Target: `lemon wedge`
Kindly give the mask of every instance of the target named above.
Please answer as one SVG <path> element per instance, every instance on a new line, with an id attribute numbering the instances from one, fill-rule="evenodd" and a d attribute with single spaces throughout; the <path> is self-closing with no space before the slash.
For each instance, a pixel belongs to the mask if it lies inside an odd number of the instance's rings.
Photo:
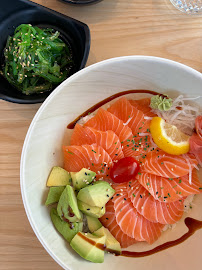
<path id="1" fill-rule="evenodd" d="M 187 153 L 189 150 L 189 139 L 190 137 L 180 131 L 176 126 L 166 123 L 165 120 L 159 117 L 153 117 L 153 118 L 150 125 L 150 131 L 153 139 L 157 146 L 161 149 L 167 153 L 175 155 L 179 155 Z"/>

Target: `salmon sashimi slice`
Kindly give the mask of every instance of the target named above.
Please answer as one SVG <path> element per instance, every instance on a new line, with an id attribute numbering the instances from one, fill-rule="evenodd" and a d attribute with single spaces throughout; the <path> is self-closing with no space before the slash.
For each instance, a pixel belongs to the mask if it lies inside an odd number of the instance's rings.
<path id="1" fill-rule="evenodd" d="M 195 127 L 197 135 L 202 139 L 202 115 L 200 116 L 198 116 L 195 120 Z"/>
<path id="2" fill-rule="evenodd" d="M 177 178 L 166 178 L 147 173 L 142 172 L 136 176 L 139 182 L 144 188 L 148 190 L 151 195 L 157 200 L 170 203 L 181 199 L 184 197 L 194 194 L 198 194 L 202 192 L 201 188 L 201 184 L 198 177 L 196 169 L 195 168 L 192 172 L 192 182 L 190 185 L 189 180 L 189 176 L 187 175 Z"/>
<path id="3" fill-rule="evenodd" d="M 147 120 L 143 117 L 145 116 L 143 112 L 137 109 L 133 106 L 130 103 L 125 97 L 123 97 L 119 99 L 108 108 L 108 112 L 109 112 L 113 114 L 124 122 L 131 128 L 133 135 L 137 135 L 141 132 L 144 132 L 149 131 L 149 128 L 151 120 Z"/>
<path id="4" fill-rule="evenodd" d="M 124 125 L 123 121 L 122 121 L 118 118 L 109 112 L 101 108 L 97 111 L 97 112 L 95 116 L 88 120 L 84 125 L 86 127 L 91 127 L 98 130 L 103 131 L 111 130 L 112 131 L 118 136 L 121 142 L 123 141 L 127 141 L 128 138 L 132 138 L 133 136 L 132 131 L 128 126 Z"/>
<path id="5" fill-rule="evenodd" d="M 199 134 L 194 133 L 189 140 L 190 149 L 190 153 L 192 153 L 195 157 L 200 165 L 201 167 L 202 165 L 202 139 L 197 135 Z"/>
<path id="6" fill-rule="evenodd" d="M 106 205 L 106 213 L 99 219 L 103 225 L 103 226 L 107 228 L 120 244 L 122 248 L 126 248 L 136 243 L 137 241 L 133 238 L 132 238 L 125 234 L 123 232 L 117 223 L 116 220 L 114 206 L 114 204 L 111 199 Z"/>
<path id="7" fill-rule="evenodd" d="M 122 231 L 129 236 L 136 239 L 138 241 L 146 241 L 151 244 L 159 238 L 164 225 L 157 223 L 155 223 L 151 222 L 137 212 L 128 196 L 127 187 L 127 183 L 123 183 L 115 187 L 116 193 L 113 198 L 116 220 Z"/>
<path id="8" fill-rule="evenodd" d="M 134 151 L 133 150 L 134 145 L 132 143 L 128 145 L 134 138 L 134 136 L 131 129 L 126 125 L 125 125 L 123 121 L 118 118 L 114 115 L 109 112 L 104 110 L 105 109 L 100 108 L 95 116 L 88 120 L 84 125 L 86 127 L 91 127 L 97 130 L 104 131 L 112 130 L 110 131 L 112 131 L 118 136 L 122 146 L 122 150 L 124 154 L 124 156 L 131 156 Z"/>
<path id="9" fill-rule="evenodd" d="M 128 195 L 139 214 L 140 214 L 150 221 L 153 222 L 157 222 L 163 224 L 173 224 L 180 220 L 184 212 L 184 199 L 169 203 L 161 202 L 157 200 L 153 199 L 155 198 L 136 180 L 134 179 L 129 182 L 127 187 L 128 191 Z"/>
<path id="10" fill-rule="evenodd" d="M 123 145 L 123 150 L 124 154 L 126 157 L 131 156 L 135 156 L 133 157 L 141 156 L 142 154 L 146 155 L 145 154 L 153 149 L 153 150 L 157 147 L 154 143 L 150 135 L 152 135 L 149 133 L 143 133 L 142 132 L 143 136 L 133 136 L 133 138 L 129 138 L 126 142 L 123 142 L 122 147 Z"/>
<path id="11" fill-rule="evenodd" d="M 157 149 L 153 151 L 150 151 L 146 156 L 146 158 L 142 159 L 142 170 L 149 173 L 168 178 L 173 178 L 180 177 L 189 173 L 198 163 L 194 156 L 189 154 L 183 155 L 178 155 L 180 156 L 168 154 L 161 150 Z"/>
<path id="12" fill-rule="evenodd" d="M 134 100 L 129 100 L 130 104 L 136 108 L 136 109 L 141 110 L 144 114 L 145 115 L 149 117 L 153 117 L 157 115 L 156 114 L 152 112 L 152 108 L 150 106 L 151 98 L 142 98 L 144 99 Z"/>
<path id="13" fill-rule="evenodd" d="M 81 170 L 82 168 L 86 168 L 95 172 L 96 172 L 96 179 L 109 178 L 109 172 L 110 168 L 113 164 L 112 160 L 108 153 L 100 146 L 95 145 L 97 144 L 91 144 L 93 145 L 71 146 L 63 146 L 64 160 L 64 169 L 70 172 L 77 172 Z"/>
<path id="14" fill-rule="evenodd" d="M 194 132 L 189 141 L 190 145 L 190 152 L 193 153 L 200 165 L 201 167 L 202 165 L 202 116 L 198 116 L 195 120 L 195 126 L 196 132 L 195 134 Z"/>
<path id="15" fill-rule="evenodd" d="M 110 130 L 108 131 L 100 131 L 90 127 L 84 127 L 78 124 L 76 124 L 72 135 L 70 144 L 73 145 L 96 144 L 104 149 L 110 156 L 112 160 L 118 160 L 124 157 L 124 156 L 119 138 L 114 132 Z"/>
<path id="16" fill-rule="evenodd" d="M 190 153 L 192 153 L 195 157 L 200 165 L 201 167 L 202 165 L 202 138 L 200 138 L 198 134 L 194 133 L 189 140 L 190 148 Z"/>

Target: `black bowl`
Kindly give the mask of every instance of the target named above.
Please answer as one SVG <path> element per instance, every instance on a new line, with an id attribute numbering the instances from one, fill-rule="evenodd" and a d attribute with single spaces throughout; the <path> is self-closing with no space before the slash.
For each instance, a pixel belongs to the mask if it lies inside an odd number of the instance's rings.
<path id="1" fill-rule="evenodd" d="M 87 25 L 81 22 L 34 3 L 24 0 L 7 0 L 0 3 L 0 56 L 1 54 L 0 62 L 0 66 L 2 66 L 4 60 L 3 55 L 3 51 L 5 47 L 8 36 L 13 35 L 15 28 L 21 24 L 30 24 L 39 26 L 52 28 L 59 31 L 64 42 L 68 43 L 70 46 L 72 51 L 74 66 L 71 72 L 70 76 L 74 73 L 85 67 L 87 61 L 90 48 L 90 31 Z M 39 94 L 27 95 L 23 94 L 14 87 L 0 74 L 0 98 L 12 102 L 26 104 L 40 103 L 44 101 L 51 92 L 51 91 Z"/>
<path id="2" fill-rule="evenodd" d="M 66 2 L 72 4 L 79 4 L 83 5 L 96 3 L 101 1 L 103 0 L 63 0 L 61 1 Z"/>

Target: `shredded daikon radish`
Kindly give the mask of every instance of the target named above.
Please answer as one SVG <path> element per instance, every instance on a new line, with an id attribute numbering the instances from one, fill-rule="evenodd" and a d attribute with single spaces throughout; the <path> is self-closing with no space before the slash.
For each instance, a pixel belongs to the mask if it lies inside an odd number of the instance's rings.
<path id="1" fill-rule="evenodd" d="M 193 164 L 194 168 L 198 170 L 199 170 L 199 167 L 195 164 Z M 199 165 L 201 165 L 200 163 Z"/>
<path id="2" fill-rule="evenodd" d="M 123 122 L 124 127 L 126 124 L 127 126 L 130 121 L 131 121 L 132 117 L 130 117 L 124 124 Z"/>
<path id="3" fill-rule="evenodd" d="M 189 156 L 188 158 L 186 154 L 183 155 L 183 156 L 185 159 L 188 165 L 189 169 L 189 174 L 188 172 L 189 176 L 189 183 L 191 186 L 192 182 L 192 169 L 191 164 L 189 160 Z"/>
<path id="4" fill-rule="evenodd" d="M 139 133 L 139 136 L 151 136 L 151 134 L 149 133 Z"/>
<path id="5" fill-rule="evenodd" d="M 144 119 L 147 120 L 152 120 L 153 117 L 145 116 L 144 115 Z"/>
<path id="6" fill-rule="evenodd" d="M 192 135 L 193 129 L 195 126 L 195 118 L 201 114 L 200 106 L 197 104 L 192 105 L 188 104 L 187 105 L 187 101 L 190 101 L 202 98 L 202 96 L 192 97 L 184 97 L 183 95 L 179 95 L 177 98 L 173 99 L 173 103 L 170 109 L 171 110 L 165 111 L 155 110 L 153 109 L 152 111 L 167 122 L 171 124 L 176 126 L 180 130 L 188 135 Z M 185 103 L 186 100 L 186 105 Z"/>

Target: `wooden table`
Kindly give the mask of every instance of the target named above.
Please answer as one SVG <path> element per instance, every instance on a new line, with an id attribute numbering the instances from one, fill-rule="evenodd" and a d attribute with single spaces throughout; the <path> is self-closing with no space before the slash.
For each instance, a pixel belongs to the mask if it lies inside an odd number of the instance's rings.
<path id="1" fill-rule="evenodd" d="M 162 57 L 174 60 L 190 66 L 202 72 L 202 16 L 188 16 L 178 11 L 171 5 L 169 0 L 104 0 L 96 4 L 88 6 L 73 6 L 57 0 L 34 0 L 38 3 L 82 21 L 89 25 L 91 32 L 91 49 L 87 65 L 109 58 L 126 55 L 150 55 Z M 4 270 L 11 269 L 19 270 L 38 269 L 61 269 L 53 259 L 48 254 L 42 246 L 33 232 L 31 228 L 25 213 L 21 197 L 20 186 L 20 174 L 19 170 L 21 150 L 28 127 L 40 104 L 34 105 L 22 105 L 1 101 L 0 102 L 1 111 L 0 116 L 0 269 Z"/>

